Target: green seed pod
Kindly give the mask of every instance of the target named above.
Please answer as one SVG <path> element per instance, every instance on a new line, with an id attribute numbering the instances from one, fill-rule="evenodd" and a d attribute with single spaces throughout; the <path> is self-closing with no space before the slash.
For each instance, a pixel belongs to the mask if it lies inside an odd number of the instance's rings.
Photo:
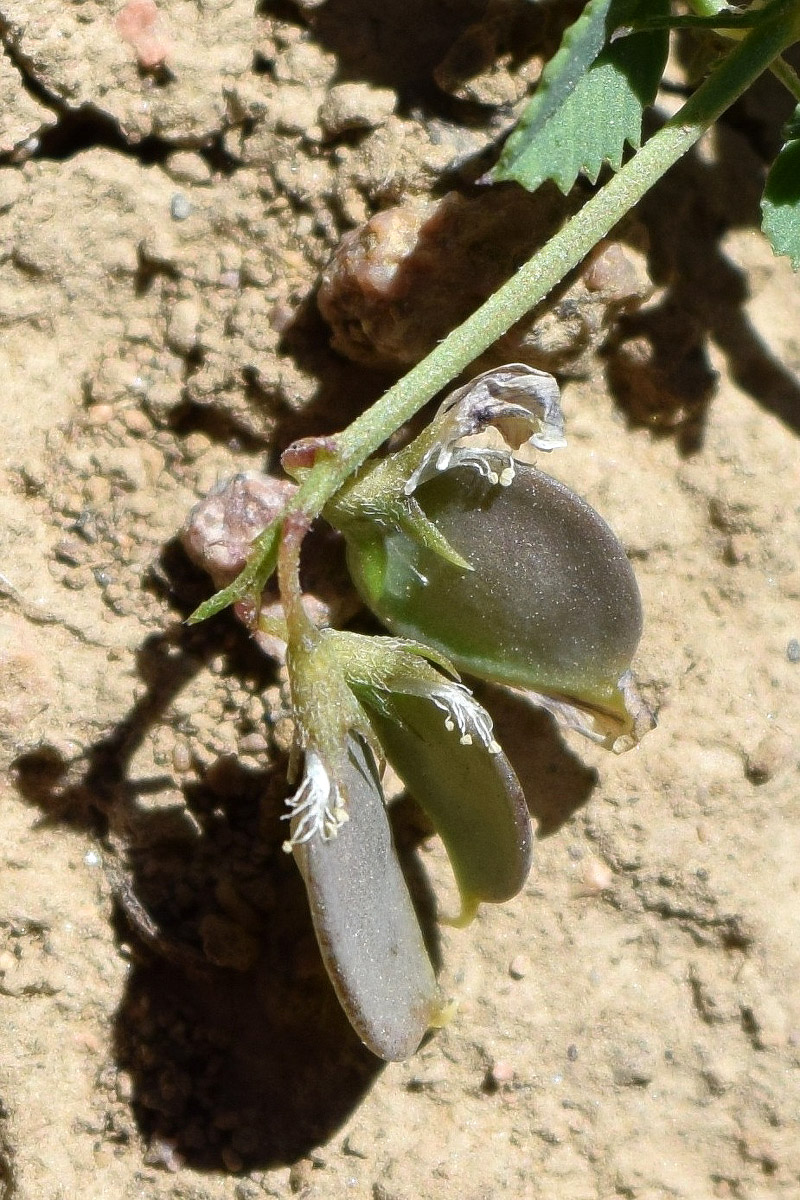
<path id="1" fill-rule="evenodd" d="M 304 781 L 291 803 L 292 850 L 306 886 L 313 923 L 323 960 L 345 1014 L 364 1043 L 379 1057 L 393 1061 L 410 1057 L 441 1010 L 435 977 L 393 843 L 374 757 L 360 737 L 348 736 L 345 761 L 335 780 L 316 750 L 307 751 Z M 316 814 L 329 808 L 339 816 L 334 826 L 314 819 Z"/>
<path id="2" fill-rule="evenodd" d="M 458 924 L 469 923 L 481 902 L 503 902 L 519 893 L 530 871 L 532 856 L 531 823 L 523 791 L 510 763 L 494 739 L 490 718 L 462 685 L 444 680 L 435 685 L 397 682 L 393 691 L 381 693 L 377 707 L 367 693 L 362 693 L 386 757 L 429 818 L 445 845 L 461 894 L 462 912 Z"/>
<path id="3" fill-rule="evenodd" d="M 619 683 L 627 673 L 642 630 L 641 602 L 633 571 L 616 536 L 593 509 L 567 487 L 523 462 L 515 462 L 511 480 L 504 486 L 471 464 L 453 465 L 416 485 L 413 499 L 438 532 L 473 569 L 463 569 L 398 526 L 369 519 L 369 513 L 342 523 L 352 577 L 364 600 L 393 633 L 418 640 L 447 655 L 458 668 L 483 678 L 509 685 L 586 708 L 609 718 L 616 734 L 629 732 L 634 723 Z"/>
<path id="4" fill-rule="evenodd" d="M 463 924 L 471 920 L 481 902 L 502 902 L 519 893 L 530 871 L 532 856 L 531 821 L 522 788 L 508 760 L 494 736 L 491 718 L 463 685 L 452 678 L 452 665 L 432 650 L 409 641 L 330 630 L 322 633 L 319 653 L 326 660 L 326 681 L 343 675 L 368 718 L 379 747 L 431 821 L 445 845 L 461 894 Z M 330 681 L 324 690 L 330 700 Z"/>

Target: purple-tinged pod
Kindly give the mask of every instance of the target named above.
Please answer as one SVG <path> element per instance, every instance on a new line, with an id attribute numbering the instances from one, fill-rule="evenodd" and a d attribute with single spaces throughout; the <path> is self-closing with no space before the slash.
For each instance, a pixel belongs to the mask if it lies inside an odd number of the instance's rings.
<path id="1" fill-rule="evenodd" d="M 471 571 L 459 568 L 395 525 L 369 520 L 369 514 L 342 523 L 353 580 L 365 601 L 394 634 L 415 639 L 446 655 L 458 669 L 550 699 L 561 717 L 575 708 L 596 716 L 595 732 L 606 741 L 638 735 L 643 725 L 629 686 L 629 667 L 642 631 L 641 603 L 635 577 L 621 544 L 603 519 L 568 487 L 522 462 L 514 461 L 512 478 L 499 482 L 467 463 L 454 465 L 423 480 L 414 490 L 413 500 L 457 554 L 471 564 Z"/>
<path id="2" fill-rule="evenodd" d="M 290 803 L 291 834 L 290 845 L 306 886 L 313 923 L 323 961 L 340 1002 L 353 1028 L 371 1052 L 388 1061 L 401 1060 L 412 1055 L 441 1010 L 434 973 L 394 846 L 375 761 L 370 749 L 357 735 L 349 735 L 338 778 L 334 779 L 319 753 L 313 747 L 306 751 L 304 779 Z"/>

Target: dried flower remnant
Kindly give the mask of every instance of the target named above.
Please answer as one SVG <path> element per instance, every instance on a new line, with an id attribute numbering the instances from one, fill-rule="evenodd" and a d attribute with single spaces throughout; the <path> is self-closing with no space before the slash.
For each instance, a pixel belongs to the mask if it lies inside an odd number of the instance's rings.
<path id="1" fill-rule="evenodd" d="M 558 385 L 552 375 L 521 364 L 509 364 L 501 368 L 483 373 L 449 395 L 441 406 L 429 428 L 430 444 L 403 487 L 405 495 L 410 497 L 423 482 L 455 466 L 469 466 L 493 484 L 509 487 L 515 476 L 513 452 L 527 442 L 536 449 L 550 451 L 566 445 Z M 502 435 L 506 449 L 464 445 L 462 440 L 481 434 L 492 426 Z"/>
<path id="2" fill-rule="evenodd" d="M 346 803 L 339 786 L 329 774 L 324 762 L 315 749 L 309 748 L 305 755 L 305 771 L 299 788 L 287 801 L 288 812 L 280 819 L 292 821 L 290 838 L 283 843 L 283 850 L 288 852 L 318 836 L 325 841 L 332 840 L 349 818 Z"/>

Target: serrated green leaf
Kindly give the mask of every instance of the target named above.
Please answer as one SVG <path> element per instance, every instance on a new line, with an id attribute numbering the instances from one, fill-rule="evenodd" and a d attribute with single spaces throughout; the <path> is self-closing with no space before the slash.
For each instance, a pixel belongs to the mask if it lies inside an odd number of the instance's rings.
<path id="1" fill-rule="evenodd" d="M 496 180 L 514 180 L 531 192 L 549 178 L 566 194 L 582 171 L 594 184 L 604 163 L 616 170 L 621 166 L 625 145 L 640 146 L 643 108 L 654 100 L 669 49 L 667 31 L 637 33 L 619 39 L 587 60 L 600 32 L 602 41 L 608 28 L 615 29 L 617 5 L 590 5 L 565 37 L 562 46 L 543 74 L 540 85 L 514 133 L 510 137 L 492 177 Z M 648 0 L 648 14 L 667 11 L 668 0 Z M 592 21 L 579 40 L 572 34 L 586 18 L 590 8 Z"/>
<path id="2" fill-rule="evenodd" d="M 784 130 L 785 144 L 775 160 L 768 175 L 762 200 L 762 227 L 776 254 L 786 255 L 790 258 L 794 270 L 800 270 L 800 104 Z"/>
<path id="3" fill-rule="evenodd" d="M 560 47 L 544 68 L 535 93 L 522 120 L 531 136 L 535 136 L 566 101 L 584 73 L 599 55 L 606 41 L 606 22 L 613 0 L 589 0 L 579 18 L 565 31 Z"/>

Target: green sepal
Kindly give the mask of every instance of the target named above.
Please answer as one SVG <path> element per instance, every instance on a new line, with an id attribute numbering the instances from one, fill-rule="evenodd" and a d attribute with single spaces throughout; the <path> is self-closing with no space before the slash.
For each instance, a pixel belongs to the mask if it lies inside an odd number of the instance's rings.
<path id="1" fill-rule="evenodd" d="M 243 600 L 252 600 L 257 607 L 264 588 L 276 567 L 280 545 L 282 520 L 278 519 L 265 529 L 254 542 L 252 551 L 245 567 L 229 585 L 217 592 L 197 607 L 186 620 L 189 625 L 197 624 L 215 615 L 226 608 Z"/>
<path id="2" fill-rule="evenodd" d="M 367 468 L 353 485 L 346 486 L 325 508 L 324 517 L 343 534 L 355 525 L 362 528 L 362 536 L 366 536 L 369 529 L 394 530 L 401 532 L 413 543 L 438 556 L 461 571 L 471 571 L 471 564 L 459 554 L 437 528 L 428 519 L 414 498 L 405 496 L 402 491 L 403 477 L 388 469 L 394 465 L 391 460 L 384 460 Z"/>
<path id="3" fill-rule="evenodd" d="M 452 566 L 461 571 L 469 571 L 473 569 L 469 561 L 458 553 L 437 527 L 429 520 L 417 502 L 413 497 L 407 497 L 398 506 L 396 512 L 397 526 L 423 548 L 437 555 Z"/>
<path id="4" fill-rule="evenodd" d="M 328 629 L 320 631 L 320 635 L 349 686 L 354 689 L 361 685 L 368 688 L 391 690 L 396 680 L 417 680 L 421 682 L 437 683 L 442 681 L 441 671 L 451 678 L 458 680 L 458 673 L 449 658 L 442 652 L 422 642 L 410 639 L 367 635 L 346 631 Z"/>

